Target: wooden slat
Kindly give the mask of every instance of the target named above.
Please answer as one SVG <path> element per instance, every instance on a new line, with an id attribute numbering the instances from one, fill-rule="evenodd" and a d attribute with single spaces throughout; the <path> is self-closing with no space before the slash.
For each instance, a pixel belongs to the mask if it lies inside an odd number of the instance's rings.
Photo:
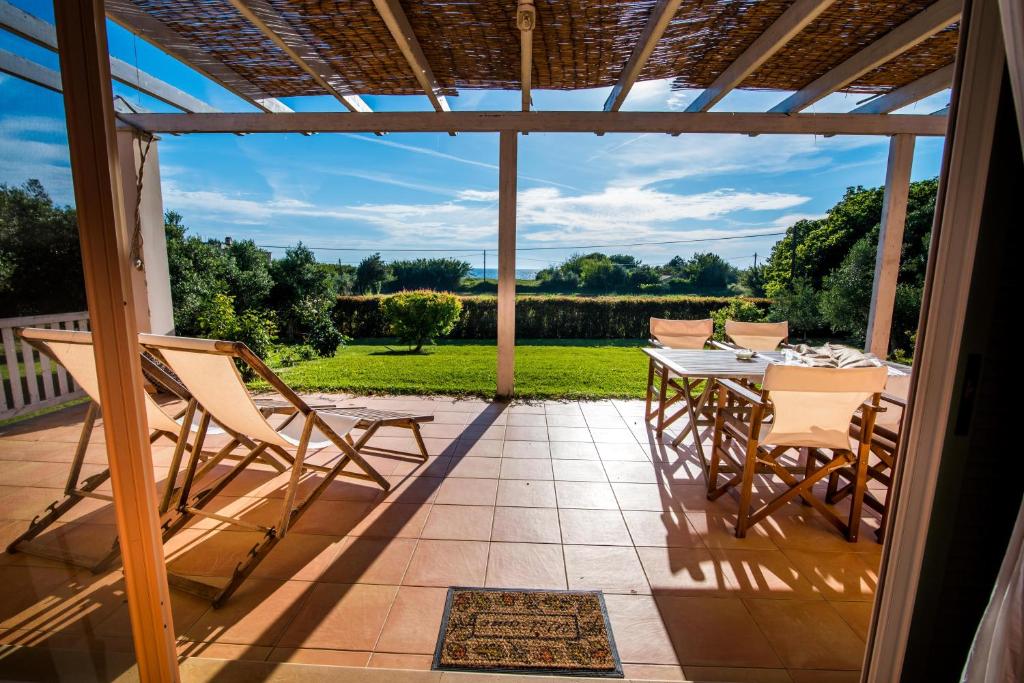
<path id="1" fill-rule="evenodd" d="M 652 10 L 647 23 L 609 96 L 605 101 L 603 109 L 607 112 L 617 111 L 625 100 L 659 41 L 679 8 L 682 0 L 659 0 Z"/>
<path id="2" fill-rule="evenodd" d="M 69 392 L 68 382 L 68 376 L 64 367 L 58 363 L 56 368 L 57 380 L 58 396 L 65 395 Z M 55 325 L 60 329 L 73 329 L 69 327 L 69 323 L 59 323 Z"/>
<path id="3" fill-rule="evenodd" d="M 434 108 L 437 112 L 449 112 L 450 108 L 434 75 L 427 59 L 398 0 L 373 0 L 374 5 L 409 65 L 410 69 Z"/>
<path id="4" fill-rule="evenodd" d="M 497 319 L 497 396 L 510 399 L 514 392 L 515 346 L 515 287 L 517 167 L 517 134 L 513 132 L 501 132 L 499 143 L 499 223 Z"/>
<path id="5" fill-rule="evenodd" d="M 291 113 L 272 116 L 256 113 L 210 114 L 118 114 L 119 119 L 136 128 L 154 133 L 225 133 L 336 132 L 374 132 L 380 130 L 396 132 L 491 132 L 510 131 L 533 132 L 599 132 L 768 134 L 867 135 L 887 135 L 906 133 L 921 136 L 942 136 L 946 130 L 946 117 L 922 115 L 794 114 L 699 112 L 571 112 L 512 111 L 508 112 L 378 112 L 363 114 L 351 114 L 343 112 Z"/>
<path id="6" fill-rule="evenodd" d="M 686 112 L 696 112 L 707 111 L 732 90 L 738 86 L 812 21 L 835 2 L 835 0 L 797 0 L 737 58 L 687 107 Z"/>
<path id="7" fill-rule="evenodd" d="M 179 679 L 174 629 L 157 508 L 158 504 L 144 403 L 144 387 L 139 360 L 138 329 L 134 315 L 126 212 L 121 196 L 103 0 L 54 3 L 62 75 L 64 79 L 64 106 L 86 293 L 89 306 L 104 432 L 123 564 L 124 582 L 139 679 L 154 683 L 176 683 Z"/>
<path id="8" fill-rule="evenodd" d="M 866 114 L 885 114 L 909 105 L 920 100 L 950 87 L 952 82 L 954 70 L 954 64 L 949 64 L 904 86 L 872 100 L 854 109 L 849 113 Z"/>
<path id="9" fill-rule="evenodd" d="M 0 49 L 0 73 L 5 73 L 58 93 L 62 91 L 61 77 L 59 73 L 35 63 L 11 52 Z"/>
<path id="10" fill-rule="evenodd" d="M 6 318 L 0 318 L 0 327 L 11 327 L 18 328 L 35 326 L 46 323 L 71 321 L 76 320 L 87 320 L 88 316 L 87 311 L 58 314 L 47 314 Z"/>
<path id="11" fill-rule="evenodd" d="M 11 396 L 14 410 L 25 406 L 24 396 L 21 384 L 21 373 L 18 363 L 13 329 L 8 327 L 0 330 L 4 347 L 9 376 L 9 382 L 11 389 Z"/>
<path id="12" fill-rule="evenodd" d="M 26 341 L 22 340 L 22 355 L 24 367 L 24 373 L 27 380 L 27 386 L 29 397 L 29 403 L 34 404 L 40 402 L 39 390 L 34 357 L 35 353 L 33 347 Z"/>
<path id="13" fill-rule="evenodd" d="M 938 0 L 938 1 L 888 33 L 784 100 L 769 111 L 776 113 L 793 113 L 801 111 L 829 94 L 841 89 L 861 76 L 894 58 L 958 20 L 961 12 L 962 0 Z"/>
<path id="14" fill-rule="evenodd" d="M 892 137 L 890 142 L 879 239 L 867 330 L 867 350 L 883 359 L 887 357 L 892 323 L 907 207 L 915 141 L 913 136 L 899 135 Z"/>
<path id="15" fill-rule="evenodd" d="M 53 380 L 51 363 L 49 357 L 45 354 L 40 354 L 41 381 L 42 387 L 42 394 L 45 399 L 50 399 L 54 397 L 53 392 Z M 42 325 L 44 329 L 51 329 L 50 324 Z"/>
<path id="16" fill-rule="evenodd" d="M 519 0 L 516 17 L 517 28 L 520 32 L 521 66 L 521 111 L 530 111 L 532 100 L 531 96 L 532 72 L 533 33 L 536 23 L 536 13 L 533 0 Z"/>

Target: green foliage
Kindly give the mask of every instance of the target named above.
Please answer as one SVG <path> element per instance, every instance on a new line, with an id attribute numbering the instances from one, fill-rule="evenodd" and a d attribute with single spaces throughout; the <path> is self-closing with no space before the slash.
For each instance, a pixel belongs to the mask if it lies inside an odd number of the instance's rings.
<path id="1" fill-rule="evenodd" d="M 389 326 L 390 333 L 405 343 L 415 352 L 419 352 L 425 343 L 433 343 L 436 338 L 450 333 L 459 319 L 462 309 L 462 301 L 454 295 L 426 290 L 404 292 L 386 297 L 380 301 L 381 310 Z"/>
<path id="2" fill-rule="evenodd" d="M 767 318 L 772 321 L 787 321 L 791 334 L 801 334 L 805 336 L 821 331 L 824 326 L 819 307 L 819 293 L 811 284 L 808 279 L 799 279 L 793 283 L 791 288 L 782 291 L 774 298 Z"/>
<path id="3" fill-rule="evenodd" d="M 317 352 L 310 346 L 305 344 L 291 346 L 281 345 L 276 348 L 268 360 L 268 363 L 276 367 L 290 367 L 302 362 L 312 360 L 318 357 Z"/>
<path id="4" fill-rule="evenodd" d="M 763 308 L 748 300 L 742 299 L 734 299 L 722 308 L 712 311 L 711 315 L 714 325 L 714 340 L 725 341 L 725 327 L 726 321 L 731 320 L 745 322 L 759 322 L 765 320 L 765 312 Z"/>
<path id="5" fill-rule="evenodd" d="M 388 284 L 391 291 L 399 291 L 419 289 L 430 289 L 438 291 L 453 291 L 458 289 L 460 282 L 469 272 L 472 266 L 467 262 L 452 258 L 421 258 L 413 260 L 394 261 L 390 265 L 393 281 Z"/>
<path id="6" fill-rule="evenodd" d="M 592 297 L 520 295 L 516 302 L 516 336 L 533 339 L 638 339 L 647 337 L 650 317 L 685 319 L 708 318 L 715 311 L 731 304 L 736 299 L 727 297 L 646 296 Z M 360 297 L 339 297 L 334 307 L 334 319 L 343 333 L 354 338 L 374 338 L 390 336 L 387 319 L 383 315 L 381 303 L 386 297 L 364 296 Z M 497 331 L 497 305 L 494 296 L 461 296 L 462 315 L 449 336 L 460 339 L 495 339 Z M 747 301 L 762 311 L 767 310 L 768 301 L 752 299 Z"/>
<path id="7" fill-rule="evenodd" d="M 84 310 L 86 306 L 83 283 L 83 271 L 78 238 L 76 214 L 73 208 L 56 206 L 38 180 L 29 180 L 19 187 L 0 184 L 0 317 L 5 317 Z"/>
<path id="8" fill-rule="evenodd" d="M 311 325 L 320 317 L 320 311 L 325 309 L 336 294 L 334 277 L 331 268 L 318 263 L 312 251 L 300 243 L 296 247 L 287 249 L 284 257 L 271 262 L 271 274 L 274 283 L 270 296 L 270 303 L 276 311 L 284 329 L 285 336 L 289 339 L 297 339 L 309 330 Z"/>
<path id="9" fill-rule="evenodd" d="M 753 297 L 765 297 L 765 268 L 762 264 L 758 266 L 752 266 L 739 272 L 738 280 L 735 284 L 735 288 L 741 295 Z"/>
<path id="10" fill-rule="evenodd" d="M 682 269 L 683 276 L 690 284 L 693 291 L 704 292 L 715 292 L 726 291 L 730 285 L 736 281 L 738 276 L 738 270 L 715 253 L 706 252 L 697 253 L 687 261 Z"/>
<path id="11" fill-rule="evenodd" d="M 877 233 L 874 240 L 869 236 L 863 237 L 856 242 L 838 267 L 824 278 L 820 301 L 820 309 L 823 320 L 833 331 L 846 333 L 863 342 L 866 334 L 876 259 Z"/>
<path id="12" fill-rule="evenodd" d="M 236 314 L 233 298 L 227 295 L 217 293 L 206 300 L 200 308 L 196 317 L 198 335 L 208 338 L 243 342 L 258 356 L 264 359 L 268 358 L 274 349 L 274 343 L 277 333 L 277 327 L 272 314 L 252 310 Z M 251 371 L 248 366 L 242 365 L 243 375 Z"/>
<path id="13" fill-rule="evenodd" d="M 361 259 L 355 273 L 355 279 L 354 292 L 358 294 L 380 294 L 385 283 L 391 276 L 390 270 L 381 258 L 379 252 Z"/>
<path id="14" fill-rule="evenodd" d="M 333 323 L 329 315 L 325 314 L 317 319 L 311 327 L 309 332 L 306 336 L 307 344 L 320 356 L 329 357 L 333 356 L 339 347 L 345 342 L 345 338 Z"/>

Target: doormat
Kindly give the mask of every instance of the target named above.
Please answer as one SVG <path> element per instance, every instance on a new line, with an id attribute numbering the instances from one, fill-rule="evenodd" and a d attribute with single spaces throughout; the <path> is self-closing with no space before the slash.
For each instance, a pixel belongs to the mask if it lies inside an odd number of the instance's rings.
<path id="1" fill-rule="evenodd" d="M 525 590 L 451 587 L 448 593 L 433 664 L 434 670 L 444 670 L 616 677 L 623 676 L 602 593 L 598 591 Z"/>

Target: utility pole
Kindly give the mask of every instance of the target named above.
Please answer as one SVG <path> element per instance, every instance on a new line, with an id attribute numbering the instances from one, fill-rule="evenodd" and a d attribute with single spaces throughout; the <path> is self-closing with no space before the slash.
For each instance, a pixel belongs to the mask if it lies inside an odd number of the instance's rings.
<path id="1" fill-rule="evenodd" d="M 755 252 L 753 256 L 753 270 L 756 271 L 757 269 L 757 262 L 758 254 Z"/>
<path id="2" fill-rule="evenodd" d="M 487 281 L 487 252 L 485 249 L 483 252 L 483 277 L 485 284 Z"/>
<path id="3" fill-rule="evenodd" d="M 791 289 L 795 288 L 797 253 L 797 238 L 799 230 L 798 224 L 794 224 L 793 229 L 793 233 L 791 237 Z"/>

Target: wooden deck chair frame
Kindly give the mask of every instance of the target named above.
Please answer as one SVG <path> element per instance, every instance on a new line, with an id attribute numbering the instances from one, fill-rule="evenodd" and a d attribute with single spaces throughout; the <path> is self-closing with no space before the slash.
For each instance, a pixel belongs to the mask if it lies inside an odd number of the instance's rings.
<path id="1" fill-rule="evenodd" d="M 645 408 L 645 419 L 649 421 L 656 418 L 656 433 L 659 437 L 670 426 L 689 412 L 686 406 L 679 408 L 676 412 L 669 414 L 667 409 L 684 400 L 686 393 L 694 390 L 694 384 L 690 379 L 673 377 L 669 369 L 651 357 L 649 361 Z M 679 320 L 651 317 L 649 322 L 650 344 L 658 348 L 704 349 L 713 335 L 713 319 Z M 703 410 L 710 397 L 707 387 L 698 401 L 700 426 L 711 425 L 711 413 Z M 673 439 L 672 446 L 678 446 L 692 427 L 689 425 Z"/>
<path id="2" fill-rule="evenodd" d="M 90 370 L 69 368 L 58 348 L 71 349 L 79 347 L 92 353 L 91 332 L 29 328 L 20 330 L 21 339 L 65 368 L 69 375 L 89 396 L 89 403 L 69 470 L 62 499 L 53 502 L 39 515 L 34 518 L 27 529 L 6 546 L 9 553 L 22 552 L 87 568 L 96 573 L 103 571 L 115 561 L 121 552 L 116 536 L 108 553 L 98 560 L 69 551 L 41 547 L 29 543 L 83 500 L 89 498 L 112 502 L 112 496 L 95 491 L 110 477 L 109 468 L 81 480 L 81 472 L 91 435 L 101 411 L 96 390 L 94 364 L 91 378 L 84 375 Z M 147 395 L 147 410 L 151 423 L 150 443 L 156 443 L 162 436 L 172 440 L 175 445 L 169 470 L 161 495 L 160 514 L 166 513 L 176 489 L 175 485 L 183 454 L 200 446 L 187 443 L 194 424 L 197 405 L 184 388 L 158 364 L 143 354 L 141 360 L 146 377 L 160 388 L 187 402 L 186 406 L 174 415 L 168 415 Z M 194 453 L 197 459 L 205 455 L 197 449 Z M 82 360 L 91 364 L 91 355 Z"/>
<path id="3" fill-rule="evenodd" d="M 222 606 L 299 519 L 338 476 L 346 476 L 374 482 L 387 492 L 390 483 L 364 459 L 353 442 L 345 437 L 360 421 L 359 417 L 312 409 L 243 343 L 141 334 L 140 341 L 144 349 L 158 356 L 178 377 L 202 407 L 203 415 L 197 439 L 202 440 L 210 420 L 214 419 L 244 440 L 249 450 L 234 467 L 209 486 L 197 492 L 192 493 L 198 461 L 195 457 L 189 459 L 178 501 L 178 515 L 164 531 L 171 536 L 198 515 L 261 533 L 263 537 L 237 565 L 226 585 L 219 587 L 169 572 L 169 582 L 176 587 L 210 600 L 215 608 Z M 277 524 L 268 526 L 205 511 L 205 507 L 248 466 L 269 450 L 287 463 L 290 473 Z M 235 360 L 246 364 L 255 374 L 273 387 L 295 410 L 288 424 L 301 417 L 301 433 L 296 441 L 285 441 L 281 427 L 272 427 L 251 397 L 235 365 Z M 236 385 L 229 387 L 236 397 L 247 397 L 228 406 L 209 400 L 218 393 L 196 376 L 196 368 L 188 368 L 188 363 L 209 361 L 201 356 L 223 357 L 227 363 L 219 363 L 220 372 L 231 374 Z M 304 462 L 315 430 L 341 451 L 334 465 L 314 465 Z M 322 474 L 322 478 L 304 499 L 297 502 L 301 475 L 312 471 Z M 252 424 L 258 424 L 256 416 L 263 420 L 260 433 L 240 433 L 237 407 Z M 343 471 L 350 462 L 362 472 Z M 286 450 L 285 445 L 295 445 L 294 456 Z M 339 435 L 339 423 L 346 428 Z"/>
<path id="4" fill-rule="evenodd" d="M 739 505 L 735 536 L 744 538 L 749 528 L 765 519 L 788 502 L 798 499 L 818 512 L 852 543 L 857 540 L 867 478 L 868 456 L 886 370 L 882 368 L 835 369 L 769 366 L 762 389 L 758 391 L 734 381 L 718 379 L 717 405 L 710 466 L 708 472 L 708 500 L 716 500 L 726 492 L 738 498 Z M 779 426 L 778 413 L 771 397 L 772 375 L 780 370 L 789 373 L 793 371 L 805 375 L 809 372 L 821 373 L 822 377 L 840 378 L 836 373 L 872 374 L 878 390 L 874 392 L 863 392 L 863 399 L 850 410 L 850 420 L 859 409 L 860 428 L 855 451 L 849 447 L 849 428 L 832 431 L 845 440 L 846 448 L 836 444 L 816 445 L 809 440 L 795 439 L 796 443 L 768 444 L 775 427 Z M 852 473 L 851 504 L 846 520 L 813 494 L 813 486 L 842 468 L 849 468 Z M 752 506 L 754 474 L 765 472 L 780 478 L 788 487 L 755 510 Z M 795 450 L 801 454 L 804 462 L 802 477 L 779 459 Z M 749 420 L 739 419 L 732 401 L 750 407 Z M 762 438 L 761 432 L 765 427 L 771 431 Z M 774 423 L 765 423 L 770 417 Z"/>

